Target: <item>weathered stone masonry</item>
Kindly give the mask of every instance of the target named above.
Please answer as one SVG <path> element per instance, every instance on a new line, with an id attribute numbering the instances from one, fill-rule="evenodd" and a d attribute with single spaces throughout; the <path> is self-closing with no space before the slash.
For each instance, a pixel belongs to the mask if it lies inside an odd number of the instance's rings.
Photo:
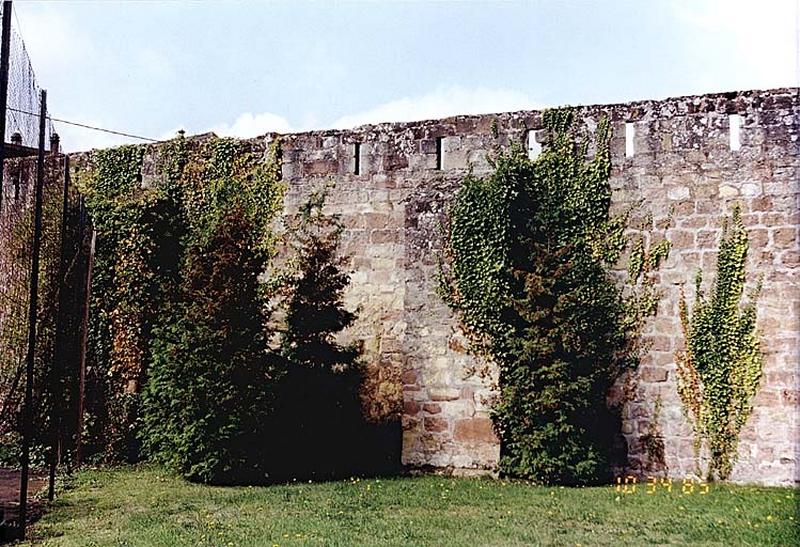
<path id="1" fill-rule="evenodd" d="M 765 373 L 752 416 L 743 431 L 733 481 L 789 485 L 800 481 L 800 423 L 798 405 L 800 371 L 800 89 L 777 89 L 576 108 L 576 115 L 590 133 L 603 115 L 612 121 L 612 180 L 615 208 L 641 202 L 641 216 L 652 215 L 653 228 L 672 242 L 672 253 L 656 275 L 664 297 L 646 332 L 650 347 L 640 369 L 634 399 L 625 406 L 623 431 L 629 445 L 632 472 L 650 472 L 651 466 L 641 439 L 653 423 L 656 398 L 663 400 L 658 422 L 665 439 L 665 460 L 671 477 L 691 476 L 695 469 L 691 432 L 683 416 L 675 385 L 675 352 L 684 346 L 677 313 L 681 286 L 693 298 L 693 279 L 699 266 L 712 278 L 720 224 L 734 203 L 741 203 L 751 242 L 747 280 L 765 276 L 757 313 L 766 357 Z M 400 418 L 403 427 L 402 460 L 408 466 L 450 468 L 463 472 L 484 472 L 496 467 L 501 452 L 488 415 L 496 374 L 468 354 L 452 314 L 436 293 L 444 213 L 468 169 L 479 175 L 490 170 L 487 156 L 497 147 L 517 142 L 535 147 L 529 139 L 541 126 L 541 112 L 526 111 L 428 121 L 365 126 L 348 131 L 320 131 L 281 135 L 286 214 L 291 216 L 310 191 L 333 181 L 326 207 L 341 216 L 346 227 L 342 251 L 351 263 L 352 281 L 347 297 L 349 307 L 359 309 L 358 320 L 347 335 L 363 341 L 371 371 L 367 388 L 369 413 L 376 418 Z M 740 148 L 732 151 L 729 124 L 741 120 Z M 157 175 L 152 157 L 144 162 L 143 183 Z M 626 124 L 631 124 L 633 153 L 626 144 Z M 276 134 L 252 141 L 257 150 Z M 86 154 L 78 154 L 72 165 L 85 164 Z"/>
<path id="2" fill-rule="evenodd" d="M 675 386 L 674 354 L 684 343 L 678 320 L 679 291 L 683 285 L 691 299 L 695 272 L 701 266 L 712 277 L 721 222 L 734 203 L 741 203 L 751 240 L 748 280 L 764 274 L 764 287 L 757 311 L 766 354 L 765 374 L 753 413 L 743 433 L 733 481 L 786 484 L 800 480 L 798 414 L 800 314 L 798 221 L 800 217 L 800 142 L 798 89 L 778 89 L 577 108 L 577 114 L 590 132 L 602 115 L 611 118 L 614 203 L 618 208 L 642 200 L 642 214 L 652 213 L 655 228 L 664 228 L 672 211 L 672 222 L 665 232 L 674 250 L 657 275 L 664 297 L 646 332 L 651 347 L 640 370 L 635 400 L 626 406 L 624 428 L 634 471 L 649 467 L 640 437 L 648 432 L 657 396 L 663 400 L 659 423 L 665 438 L 668 473 L 675 477 L 691 476 L 695 469 L 691 432 L 684 419 Z M 499 446 L 487 414 L 493 378 L 481 378 L 450 311 L 435 292 L 443 213 L 470 165 L 476 175 L 489 171 L 486 155 L 498 145 L 527 142 L 529 131 L 541 128 L 541 112 L 528 111 L 492 115 L 462 116 L 432 121 L 367 126 L 348 131 L 321 131 L 283 135 L 284 179 L 290 187 L 285 201 L 290 212 L 311 188 L 335 180 L 329 203 L 330 211 L 340 213 L 347 227 L 344 252 L 350 257 L 353 273 L 349 304 L 362 310 L 353 335 L 364 340 L 379 377 L 371 396 L 382 403 L 378 412 L 401 408 L 404 464 L 415 466 L 451 467 L 461 470 L 492 469 L 498 462 Z M 730 150 L 729 116 L 741 116 L 740 149 Z M 633 126 L 633 156 L 626 156 L 625 122 Z M 355 142 L 360 144 L 359 174 L 355 174 Z"/>

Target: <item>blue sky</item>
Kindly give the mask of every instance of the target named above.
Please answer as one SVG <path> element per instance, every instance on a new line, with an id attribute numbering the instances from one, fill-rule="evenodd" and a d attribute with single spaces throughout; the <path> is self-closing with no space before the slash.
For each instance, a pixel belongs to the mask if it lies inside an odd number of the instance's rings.
<path id="1" fill-rule="evenodd" d="M 212 130 L 220 134 L 253 136 L 273 130 L 288 131 L 440 117 L 460 113 L 494 112 L 568 104 L 606 103 L 710 92 L 798 85 L 798 0 L 547 0 L 521 2 L 259 1 L 28 1 L 15 1 L 16 15 L 41 86 L 48 89 L 50 110 L 54 116 L 157 138 L 170 137 L 180 127 L 192 134 Z M 68 151 L 106 146 L 127 140 L 61 125 L 57 128 Z"/>

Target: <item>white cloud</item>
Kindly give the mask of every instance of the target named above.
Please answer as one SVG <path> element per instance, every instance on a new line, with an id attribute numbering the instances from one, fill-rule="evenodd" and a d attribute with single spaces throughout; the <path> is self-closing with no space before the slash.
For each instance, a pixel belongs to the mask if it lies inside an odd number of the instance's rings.
<path id="1" fill-rule="evenodd" d="M 243 138 L 250 138 L 260 136 L 270 132 L 288 133 L 295 130 L 285 117 L 269 112 L 264 112 L 255 114 L 247 112 L 238 116 L 233 123 L 222 122 L 212 126 L 199 129 L 176 127 L 161 134 L 158 138 L 163 141 L 173 138 L 179 130 L 184 129 L 190 135 L 212 132 L 219 136 Z"/>
<path id="2" fill-rule="evenodd" d="M 441 118 L 461 114 L 478 114 L 521 110 L 538 108 L 542 106 L 528 95 L 517 90 L 485 88 L 481 87 L 470 89 L 458 86 L 438 87 L 433 92 L 420 96 L 403 98 L 391 101 L 365 111 L 341 117 L 330 125 L 334 128 L 351 128 L 359 125 L 392 122 L 414 121 Z"/>
<path id="3" fill-rule="evenodd" d="M 673 4 L 679 18 L 695 28 L 700 35 L 697 41 L 698 55 L 702 57 L 703 39 L 726 45 L 729 54 L 725 62 L 734 68 L 741 83 L 747 87 L 768 88 L 798 85 L 798 54 L 797 35 L 800 0 L 682 0 Z"/>
<path id="4" fill-rule="evenodd" d="M 284 117 L 268 112 L 255 114 L 247 112 L 242 114 L 232 123 L 221 123 L 198 130 L 186 129 L 187 134 L 191 135 L 212 132 L 219 136 L 226 136 L 242 138 L 250 138 L 260 136 L 270 132 L 290 133 L 294 130 L 291 125 Z M 142 140 L 106 133 L 99 132 L 56 122 L 55 129 L 60 135 L 63 149 L 68 152 L 89 150 L 93 148 L 105 148 L 133 143 L 142 143 Z M 181 127 L 175 127 L 156 137 L 160 140 L 168 140 L 174 138 Z M 109 125 L 97 120 L 82 121 L 82 123 L 99 127 L 105 127 Z"/>
<path id="5" fill-rule="evenodd" d="M 268 112 L 264 112 L 255 114 L 247 112 L 242 114 L 231 124 L 219 124 L 209 129 L 220 136 L 230 136 L 244 138 L 249 138 L 259 136 L 269 132 L 275 132 L 286 133 L 292 131 L 292 126 L 285 118 L 279 115 Z"/>
<path id="6" fill-rule="evenodd" d="M 371 109 L 343 116 L 329 124 L 321 124 L 315 116 L 308 114 L 300 125 L 293 125 L 285 117 L 269 112 L 264 112 L 255 114 L 248 112 L 242 114 L 232 123 L 222 123 L 197 131 L 186 129 L 189 134 L 211 132 L 221 136 L 230 136 L 242 138 L 251 138 L 270 132 L 286 133 L 321 128 L 350 128 L 365 124 L 387 122 L 399 122 L 441 118 L 461 114 L 474 114 L 502 112 L 537 108 L 542 106 L 529 96 L 519 91 L 504 89 L 478 88 L 470 89 L 457 86 L 439 87 L 432 92 L 421 96 L 396 99 Z M 167 139 L 172 138 L 179 128 L 176 128 L 163 134 L 160 138 Z"/>
<path id="7" fill-rule="evenodd" d="M 456 86 L 438 88 L 433 92 L 420 96 L 394 100 L 365 111 L 344 116 L 327 126 L 319 124 L 316 117 L 309 115 L 300 126 L 294 126 L 283 116 L 269 112 L 256 113 L 244 112 L 232 122 L 222 122 L 206 128 L 184 128 L 189 135 L 212 132 L 219 136 L 250 138 L 260 136 L 270 132 L 287 133 L 315 128 L 350 128 L 360 125 L 374 123 L 411 121 L 441 118 L 454 115 L 502 112 L 538 108 L 542 106 L 527 95 L 516 90 L 481 88 L 468 89 Z M 93 132 L 61 125 L 58 129 L 63 135 L 62 142 L 69 143 L 69 150 L 87 150 L 91 148 L 100 148 L 138 141 L 123 137 Z M 175 127 L 157 136 L 161 141 L 173 138 L 182 127 Z"/>

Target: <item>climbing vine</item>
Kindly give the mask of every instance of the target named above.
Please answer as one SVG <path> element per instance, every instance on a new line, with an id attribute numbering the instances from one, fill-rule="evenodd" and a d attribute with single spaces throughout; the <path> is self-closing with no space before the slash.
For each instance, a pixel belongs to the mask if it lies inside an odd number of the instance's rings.
<path id="1" fill-rule="evenodd" d="M 499 367 L 499 395 L 491 410 L 495 428 L 501 440 L 501 472 L 537 481 L 579 484 L 603 481 L 622 456 L 616 447 L 620 429 L 618 408 L 609 408 L 605 400 L 609 390 L 622 374 L 635 369 L 641 349 L 637 338 L 645 319 L 655 312 L 658 295 L 651 273 L 667 255 L 670 245 L 665 239 L 648 246 L 642 236 L 633 245 L 627 283 L 620 287 L 611 271 L 631 244 L 627 231 L 630 211 L 611 215 L 609 123 L 602 118 L 595 129 L 595 154 L 587 160 L 589 137 L 581 137 L 571 109 L 546 111 L 542 119 L 550 141 L 539 157 L 531 161 L 516 144 L 493 159 L 494 173 L 484 178 L 467 175 L 450 211 L 440 277 L 440 293 L 459 318 L 463 330 L 470 336 L 472 351 Z"/>
<path id="2" fill-rule="evenodd" d="M 86 423 L 93 450 L 114 458 L 135 458 L 137 453 L 136 427 L 139 417 L 139 394 L 147 376 L 154 330 L 164 318 L 162 313 L 179 298 L 181 273 L 185 265 L 186 248 L 204 246 L 218 231 L 218 225 L 235 208 L 243 214 L 256 235 L 256 252 L 264 256 L 271 254 L 274 241 L 269 225 L 281 205 L 283 187 L 279 180 L 280 146 L 278 141 L 273 142 L 266 159 L 242 141 L 215 138 L 204 141 L 187 141 L 181 132 L 175 139 L 158 147 L 124 146 L 93 153 L 87 170 L 79 172 L 78 185 L 84 195 L 97 236 L 89 332 L 90 399 Z M 145 171 L 157 171 L 161 175 L 143 176 Z"/>
<path id="3" fill-rule="evenodd" d="M 93 270 L 93 287 L 90 305 L 90 320 L 87 382 L 89 387 L 87 426 L 91 451 L 100 450 L 125 458 L 129 457 L 130 424 L 135 421 L 137 413 L 136 387 L 143 374 L 142 364 L 147 361 L 147 337 L 153 319 L 149 313 L 158 297 L 154 274 L 154 236 L 149 218 L 156 212 L 159 204 L 158 196 L 152 188 L 140 192 L 142 163 L 145 147 L 125 146 L 96 152 L 92 158 L 92 168 L 88 175 L 77 179 L 79 189 L 83 193 L 97 233 L 97 245 Z"/>
<path id="4" fill-rule="evenodd" d="M 716 280 L 710 297 L 706 297 L 702 290 L 702 271 L 698 271 L 695 281 L 696 295 L 691 310 L 682 293 L 680 304 L 680 317 L 687 348 L 677 355 L 678 392 L 695 434 L 695 448 L 698 453 L 705 447 L 708 452 L 708 467 L 705 473 L 708 478 L 724 480 L 730 476 L 735 459 L 739 434 L 752 410 L 752 400 L 759 386 L 764 364 L 756 322 L 756 303 L 760 289 L 760 281 L 746 300 L 742 302 L 745 286 L 745 273 L 749 241 L 738 204 L 733 211 L 732 218 L 724 221 L 718 256 Z"/>

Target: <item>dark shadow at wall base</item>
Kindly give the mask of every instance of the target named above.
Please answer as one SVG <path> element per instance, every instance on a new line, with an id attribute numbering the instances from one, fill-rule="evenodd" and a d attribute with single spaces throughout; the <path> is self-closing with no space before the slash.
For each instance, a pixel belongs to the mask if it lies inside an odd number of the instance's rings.
<path id="1" fill-rule="evenodd" d="M 371 423 L 364 418 L 359 393 L 362 373 L 356 369 L 336 373 L 325 367 L 296 366 L 289 371 L 275 390 L 278 395 L 270 423 L 263 428 L 264 438 L 248 449 L 259 463 L 258 470 L 235 469 L 219 479 L 221 484 L 253 484 L 335 480 L 353 477 L 384 476 L 402 473 L 401 456 L 402 431 L 399 419 L 382 423 Z"/>
<path id="2" fill-rule="evenodd" d="M 274 471 L 267 477 L 269 483 L 282 483 L 296 481 L 326 481 L 347 479 L 353 477 L 371 477 L 390 476 L 406 474 L 400 460 L 402 434 L 399 421 L 385 424 L 362 424 L 359 428 L 350 430 L 349 435 L 342 431 L 332 430 L 323 434 L 318 430 L 295 444 L 294 449 L 285 451 L 271 467 Z M 327 442 L 321 439 L 338 437 Z M 317 442 L 310 440 L 312 436 L 317 438 Z"/>

